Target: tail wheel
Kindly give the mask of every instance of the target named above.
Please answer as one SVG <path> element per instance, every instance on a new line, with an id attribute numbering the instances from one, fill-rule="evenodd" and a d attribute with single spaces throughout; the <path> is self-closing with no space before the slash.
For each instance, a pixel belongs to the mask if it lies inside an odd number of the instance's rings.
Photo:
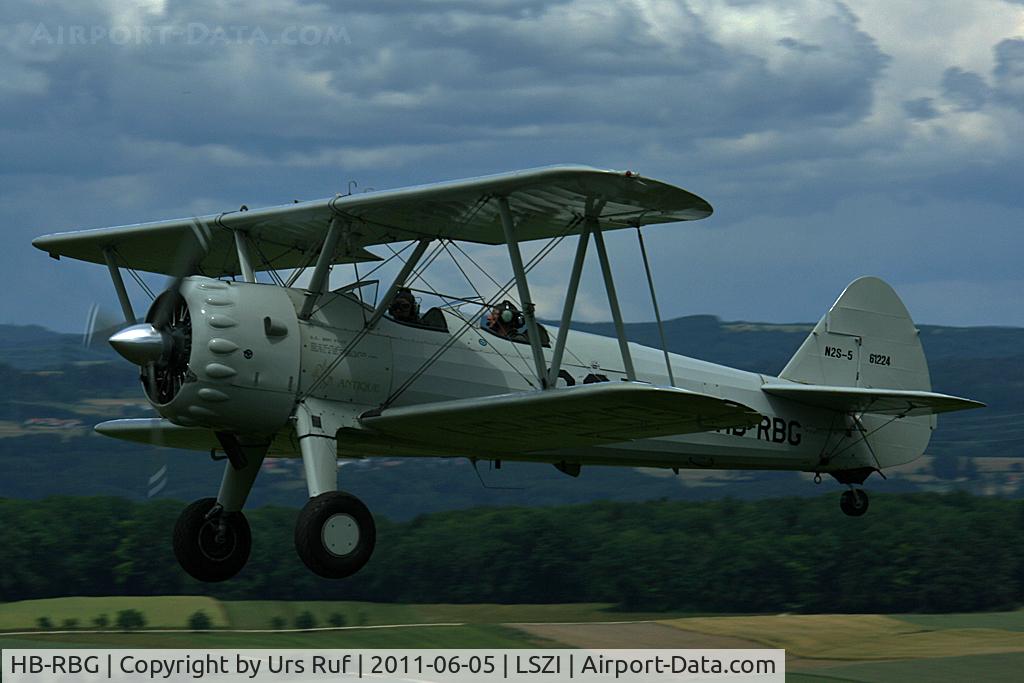
<path id="1" fill-rule="evenodd" d="M 864 515 L 868 510 L 869 500 L 868 495 L 863 489 L 852 489 L 843 492 L 840 502 L 840 506 L 843 512 L 848 516 L 857 517 Z"/>
<path id="2" fill-rule="evenodd" d="M 371 514 L 364 504 L 356 497 L 344 492 L 327 492 L 311 498 L 300 512 L 295 529 L 295 544 L 297 553 L 306 566 L 313 572 L 325 578 L 343 578 L 358 572 L 368 561 L 374 549 L 376 538 L 375 524 Z"/>
<path id="3" fill-rule="evenodd" d="M 182 568 L 193 577 L 203 582 L 217 582 L 226 580 L 237 574 L 247 562 L 251 549 L 251 534 L 249 524 L 242 512 L 222 512 L 210 515 L 217 502 L 215 498 L 205 498 L 192 503 L 181 513 L 174 528 L 173 539 L 174 554 Z"/>

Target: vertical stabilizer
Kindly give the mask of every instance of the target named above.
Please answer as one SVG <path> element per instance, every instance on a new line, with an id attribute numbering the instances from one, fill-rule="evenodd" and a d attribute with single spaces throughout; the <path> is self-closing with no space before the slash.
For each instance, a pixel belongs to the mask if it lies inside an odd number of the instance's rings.
<path id="1" fill-rule="evenodd" d="M 930 376 L 918 332 L 906 308 L 894 290 L 882 280 L 874 277 L 862 277 L 851 283 L 819 322 L 780 374 L 781 378 L 807 384 L 917 390 L 931 390 Z"/>
<path id="2" fill-rule="evenodd" d="M 876 277 L 863 277 L 852 282 L 816 326 L 780 374 L 780 378 L 806 384 L 887 389 L 930 391 L 931 381 L 919 335 L 904 304 L 888 284 Z M 934 415 L 899 418 L 885 415 L 861 414 L 851 416 L 861 433 L 852 437 L 866 448 L 839 448 L 845 468 L 853 470 L 865 467 L 885 468 L 913 461 L 923 453 L 937 422 Z"/>

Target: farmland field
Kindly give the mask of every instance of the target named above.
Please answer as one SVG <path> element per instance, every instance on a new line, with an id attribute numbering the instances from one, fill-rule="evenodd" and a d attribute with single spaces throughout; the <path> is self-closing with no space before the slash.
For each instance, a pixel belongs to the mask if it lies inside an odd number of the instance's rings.
<path id="1" fill-rule="evenodd" d="M 613 612 L 608 604 L 522 605 L 383 604 L 358 602 L 223 601 L 194 597 L 67 598 L 0 604 L 0 647 L 303 648 L 539 648 L 550 647 L 639 648 L 744 648 L 775 647 L 786 648 L 788 679 L 796 681 L 911 681 L 1008 680 L 1024 668 L 1024 611 L 969 614 L 902 615 L 789 615 L 717 616 Z M 92 623 L 97 615 L 106 614 L 112 620 L 124 609 L 136 609 L 146 617 L 145 629 L 127 632 L 97 632 Z M 211 618 L 212 629 L 195 633 L 184 628 L 190 616 L 199 610 Z M 296 629 L 300 616 L 316 625 L 313 629 Z M 39 617 L 47 617 L 52 629 L 37 629 Z M 62 627 L 69 619 L 78 625 L 74 628 Z"/>

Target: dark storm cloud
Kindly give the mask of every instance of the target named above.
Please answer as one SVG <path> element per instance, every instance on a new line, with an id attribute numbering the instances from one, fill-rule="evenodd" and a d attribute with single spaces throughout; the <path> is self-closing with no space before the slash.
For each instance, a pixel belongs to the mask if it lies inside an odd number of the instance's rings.
<path id="1" fill-rule="evenodd" d="M 785 37 L 777 41 L 779 45 L 804 53 L 813 53 L 822 51 L 822 47 L 818 45 L 808 44 L 789 37 Z"/>
<path id="2" fill-rule="evenodd" d="M 951 67 L 944 72 L 942 80 L 942 88 L 944 97 L 962 110 L 975 111 L 983 107 L 990 95 L 990 88 L 981 76 L 975 73 L 955 67 Z"/>
<path id="3" fill-rule="evenodd" d="M 940 115 L 934 105 L 934 100 L 928 97 L 924 97 L 906 101 L 902 104 L 904 109 L 910 117 L 916 120 L 923 121 L 935 118 Z"/>
<path id="4" fill-rule="evenodd" d="M 87 45 L 50 45 L 38 40 L 24 49 L 36 48 L 41 56 L 34 67 L 50 85 L 45 93 L 20 98 L 1 115 L 11 123 L 30 121 L 39 130 L 35 114 L 44 109 L 51 131 L 95 124 L 119 135 L 197 145 L 221 144 L 279 161 L 283 155 L 354 142 L 366 146 L 495 139 L 526 127 L 566 128 L 576 145 L 590 138 L 588 127 L 616 121 L 629 132 L 676 128 L 690 138 L 808 125 L 842 126 L 863 116 L 870 107 L 873 83 L 886 61 L 869 36 L 859 31 L 845 11 L 818 21 L 819 31 L 833 42 L 824 55 L 791 48 L 805 43 L 790 37 L 781 40 L 790 56 L 773 68 L 762 54 L 715 42 L 703 20 L 682 5 L 660 36 L 633 6 L 600 5 L 600 9 L 576 13 L 557 3 L 510 14 L 494 11 L 511 6 L 501 3 L 478 10 L 465 2 L 430 5 L 392 3 L 382 14 L 350 7 L 331 15 L 318 4 L 300 17 L 272 11 L 249 22 L 250 31 L 238 40 L 116 45 L 110 39 Z M 288 25 L 303 23 L 343 26 L 352 43 L 327 46 L 272 46 L 245 39 L 257 25 L 271 41 Z M 157 26 L 225 28 L 230 38 L 238 16 L 202 6 L 186 15 L 185 2 L 171 5 Z M 78 10 L 43 23 L 50 35 L 73 22 L 93 26 Z M 87 153 L 90 170 L 103 154 Z M 60 91 L 62 107 L 52 108 L 56 91 Z"/>
<path id="5" fill-rule="evenodd" d="M 996 63 L 993 72 L 995 93 L 998 98 L 1024 112 L 1024 39 L 1007 39 L 999 43 L 995 48 Z"/>
<path id="6" fill-rule="evenodd" d="M 973 184 L 975 164 L 1004 170 L 1009 159 L 931 159 L 935 149 L 957 142 L 956 133 L 936 128 L 934 145 L 916 142 L 917 127 L 940 126 L 951 108 L 985 110 L 1014 98 L 1014 53 L 1001 45 L 991 99 L 979 99 L 970 71 L 950 69 L 940 88 L 934 75 L 926 91 L 901 93 L 889 108 L 877 100 L 890 60 L 847 5 L 829 0 L 700 3 L 563 1 L 340 2 L 260 0 L 244 4 L 154 0 L 128 5 L 110 0 L 67 0 L 43 5 L 22 3 L 0 10 L 0 143 L 0 217 L 6 225 L 0 256 L 1 286 L 30 282 L 47 305 L 7 297 L 0 319 L 35 320 L 68 328 L 67 318 L 97 296 L 109 298 L 102 269 L 70 263 L 52 264 L 26 246 L 33 235 L 58 229 L 123 223 L 324 196 L 345 190 L 349 179 L 380 188 L 554 163 L 575 162 L 640 170 L 706 195 L 717 208 L 714 220 L 661 237 L 667 286 L 686 288 L 668 304 L 670 313 L 728 312 L 728 288 L 707 287 L 732 272 L 732 286 L 756 290 L 779 305 L 752 309 L 745 316 L 817 317 L 817 304 L 801 315 L 785 313 L 791 282 L 824 272 L 829 287 L 868 259 L 849 247 L 849 236 L 871 212 L 850 212 L 851 205 L 884 203 L 884 197 L 939 202 Z M 902 277 L 920 282 L 931 277 L 929 252 L 954 247 L 929 241 L 931 225 L 888 225 L 919 246 Z M 984 201 L 1015 202 L 1000 191 Z M 72 40 L 71 28 L 79 26 L 88 40 Z M 843 255 L 842 266 L 828 267 L 837 251 Z"/>

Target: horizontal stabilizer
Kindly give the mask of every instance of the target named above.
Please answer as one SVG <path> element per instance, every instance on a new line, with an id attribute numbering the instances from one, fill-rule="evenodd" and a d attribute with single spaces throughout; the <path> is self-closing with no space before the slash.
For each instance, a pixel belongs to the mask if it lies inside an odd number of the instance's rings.
<path id="1" fill-rule="evenodd" d="M 582 385 L 543 391 L 534 391 L 386 409 L 365 414 L 359 419 L 363 426 L 388 436 L 446 448 L 452 452 L 469 451 L 499 453 L 517 453 L 612 443 L 644 438 L 701 432 L 730 427 L 751 427 L 759 423 L 763 416 L 749 407 L 717 397 L 676 388 L 629 382 Z"/>
<path id="2" fill-rule="evenodd" d="M 903 416 L 918 416 L 985 407 L 984 403 L 968 399 L 927 391 L 904 390 L 873 388 L 792 384 L 766 384 L 761 387 L 765 393 L 790 399 L 805 404 L 845 412 L 856 412 Z"/>

